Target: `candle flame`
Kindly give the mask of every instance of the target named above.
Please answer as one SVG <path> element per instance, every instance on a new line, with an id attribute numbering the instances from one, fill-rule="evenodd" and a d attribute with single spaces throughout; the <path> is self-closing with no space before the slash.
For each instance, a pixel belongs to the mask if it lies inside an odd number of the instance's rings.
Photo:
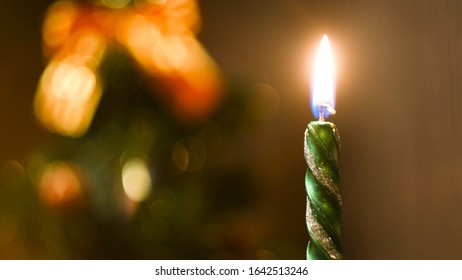
<path id="1" fill-rule="evenodd" d="M 324 35 L 321 41 L 318 53 L 315 61 L 314 78 L 312 93 L 312 109 L 316 118 L 323 120 L 331 114 L 335 113 L 334 106 L 335 100 L 334 65 L 330 44 L 327 35 Z"/>

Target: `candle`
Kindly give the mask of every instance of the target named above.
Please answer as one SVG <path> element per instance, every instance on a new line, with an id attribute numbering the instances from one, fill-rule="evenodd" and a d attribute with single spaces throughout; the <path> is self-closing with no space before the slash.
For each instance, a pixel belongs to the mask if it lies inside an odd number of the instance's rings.
<path id="1" fill-rule="evenodd" d="M 339 187 L 340 177 L 337 162 L 340 146 L 340 140 L 338 130 L 334 124 L 324 120 L 330 115 L 335 114 L 334 105 L 334 72 L 333 61 L 328 38 L 325 34 L 321 42 L 315 65 L 312 102 L 313 113 L 320 120 L 310 122 L 305 132 L 304 153 L 308 167 L 305 180 L 307 199 L 306 219 L 310 240 L 307 247 L 307 259 L 343 259 L 343 250 L 340 237 L 341 225 L 342 202 Z"/>

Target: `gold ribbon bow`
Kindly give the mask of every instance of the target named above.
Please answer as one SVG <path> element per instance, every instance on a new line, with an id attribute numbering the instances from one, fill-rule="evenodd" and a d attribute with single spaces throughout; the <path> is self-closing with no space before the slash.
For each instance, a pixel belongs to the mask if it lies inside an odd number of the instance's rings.
<path id="1" fill-rule="evenodd" d="M 168 0 L 158 1 L 138 0 L 135 5 L 114 9 L 94 4 L 80 4 L 70 1 L 59 1 L 49 8 L 43 27 L 44 54 L 51 59 L 41 77 L 34 104 L 37 117 L 50 131 L 73 137 L 81 136 L 88 129 L 101 96 L 102 88 L 98 70 L 108 45 L 116 43 L 122 46 L 133 57 L 136 62 L 149 76 L 161 80 L 170 93 L 165 99 L 179 118 L 186 120 L 202 118 L 212 109 L 219 99 L 220 80 L 217 68 L 204 49 L 194 36 L 200 24 L 196 0 Z"/>

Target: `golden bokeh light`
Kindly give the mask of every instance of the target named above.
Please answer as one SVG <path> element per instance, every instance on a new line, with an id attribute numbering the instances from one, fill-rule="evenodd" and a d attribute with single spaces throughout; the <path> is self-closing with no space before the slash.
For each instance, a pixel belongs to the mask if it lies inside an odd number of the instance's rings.
<path id="1" fill-rule="evenodd" d="M 176 167 L 182 171 L 186 171 L 188 167 L 189 163 L 189 152 L 185 146 L 180 142 L 177 142 L 174 146 L 172 152 L 172 159 L 176 166 Z"/>
<path id="2" fill-rule="evenodd" d="M 122 44 L 126 45 L 129 52 L 150 76 L 162 78 L 164 83 L 171 92 L 166 98 L 171 104 L 173 110 L 179 117 L 188 118 L 202 118 L 219 102 L 220 98 L 219 92 L 221 87 L 221 83 L 217 67 L 201 45 L 190 32 L 180 32 L 176 34 L 164 34 L 160 26 L 141 15 L 137 15 L 127 20 L 117 34 L 117 38 Z"/>
<path id="3" fill-rule="evenodd" d="M 45 51 L 50 52 L 61 46 L 65 44 L 70 37 L 73 30 L 74 25 L 77 20 L 79 13 L 77 6 L 73 2 L 65 1 L 58 1 L 49 8 L 43 27 L 43 35 Z"/>
<path id="4" fill-rule="evenodd" d="M 101 5 L 80 4 L 70 1 L 59 1 L 49 9 L 44 23 L 43 32 L 45 54 L 51 58 L 41 78 L 35 101 L 35 111 L 38 118 L 50 131 L 73 137 L 78 137 L 84 134 L 90 125 L 101 95 L 102 87 L 98 73 L 100 64 L 103 59 L 107 45 L 117 43 L 128 51 L 138 65 L 152 78 L 151 83 L 163 82 L 170 93 L 164 96 L 165 101 L 179 118 L 186 121 L 202 119 L 213 109 L 220 99 L 221 80 L 217 68 L 195 36 L 201 24 L 196 0 L 135 1 L 133 6 L 130 0 L 100 0 Z"/>
<path id="5" fill-rule="evenodd" d="M 127 197 L 131 200 L 135 202 L 141 202 L 149 198 L 152 190 L 152 181 L 148 166 L 145 160 L 140 158 L 132 158 L 126 162 L 123 166 L 122 171 L 122 182 L 124 191 Z"/>
<path id="6" fill-rule="evenodd" d="M 201 140 L 197 138 L 183 138 L 175 143 L 172 150 L 172 159 L 177 168 L 182 171 L 191 172 L 197 171 L 201 169 L 205 163 L 207 156 L 207 152 L 205 147 Z"/>
<path id="7" fill-rule="evenodd" d="M 145 15 L 158 26 L 159 26 L 164 34 L 170 34 L 197 33 L 200 27 L 200 18 L 199 11 L 196 0 L 136 0 L 135 3 L 136 8 L 139 13 Z"/>
<path id="8" fill-rule="evenodd" d="M 96 67 L 100 63 L 103 57 L 106 47 L 107 42 L 103 35 L 97 32 L 90 30 L 86 30 L 84 29 L 76 35 L 78 35 L 75 43 L 76 44 L 72 45 L 73 50 L 69 52 L 69 55 L 80 55 L 84 59 L 88 60 L 87 64 L 94 64 Z"/>
<path id="9" fill-rule="evenodd" d="M 92 70 L 85 66 L 77 66 L 64 62 L 58 64 L 51 78 L 51 91 L 56 97 L 64 99 L 71 99 L 84 100 L 88 98 L 94 90 L 96 86 L 96 79 L 95 75 Z"/>
<path id="10" fill-rule="evenodd" d="M 42 76 L 35 101 L 35 111 L 37 116 L 49 130 L 65 135 L 73 137 L 77 137 L 83 134 L 88 128 L 101 95 L 101 86 L 95 72 L 83 63 L 80 57 L 68 57 L 67 59 L 50 63 Z"/>
<path id="11" fill-rule="evenodd" d="M 42 75 L 35 99 L 35 111 L 38 118 L 45 126 L 49 130 L 64 135 L 74 137 L 79 137 L 88 129 L 101 96 L 101 83 L 97 74 L 96 70 L 103 58 L 106 47 L 106 39 L 99 33 L 87 28 L 82 28 L 79 32 L 75 32 L 72 38 L 65 42 L 67 47 L 52 59 Z"/>
<path id="12" fill-rule="evenodd" d="M 134 0 L 135 6 L 140 7 L 144 7 L 142 6 L 148 4 L 152 4 L 156 5 L 161 6 L 165 5 L 168 1 L 169 0 Z"/>
<path id="13" fill-rule="evenodd" d="M 220 96 L 218 92 L 220 91 L 221 83 L 219 76 L 218 69 L 212 60 L 198 41 L 191 37 L 183 37 L 179 40 L 167 41 L 167 45 L 164 47 L 170 50 L 163 53 L 167 68 L 163 71 L 171 75 L 165 77 L 165 84 L 173 94 L 169 99 L 173 100 L 172 108 L 176 114 L 184 118 L 199 118 L 203 117 L 219 102 Z M 170 49 L 173 42 L 173 50 Z M 170 71 L 165 70 L 170 69 Z"/>
<path id="14" fill-rule="evenodd" d="M 119 9 L 124 7 L 128 5 L 130 2 L 130 0 L 102 0 L 102 3 L 109 8 L 115 9 Z"/>

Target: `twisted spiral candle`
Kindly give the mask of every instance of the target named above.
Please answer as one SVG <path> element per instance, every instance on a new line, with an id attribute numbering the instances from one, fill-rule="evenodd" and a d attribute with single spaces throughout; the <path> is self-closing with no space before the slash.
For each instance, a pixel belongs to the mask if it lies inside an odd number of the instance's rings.
<path id="1" fill-rule="evenodd" d="M 305 156 L 308 167 L 305 180 L 307 199 L 306 219 L 310 240 L 307 249 L 307 259 L 342 259 L 343 251 L 340 237 L 341 223 L 342 203 L 339 186 L 340 178 L 337 162 L 338 156 L 340 149 L 340 140 L 338 131 L 334 124 L 330 122 L 325 122 L 321 116 L 320 121 L 310 122 L 305 132 L 304 151 Z"/>

